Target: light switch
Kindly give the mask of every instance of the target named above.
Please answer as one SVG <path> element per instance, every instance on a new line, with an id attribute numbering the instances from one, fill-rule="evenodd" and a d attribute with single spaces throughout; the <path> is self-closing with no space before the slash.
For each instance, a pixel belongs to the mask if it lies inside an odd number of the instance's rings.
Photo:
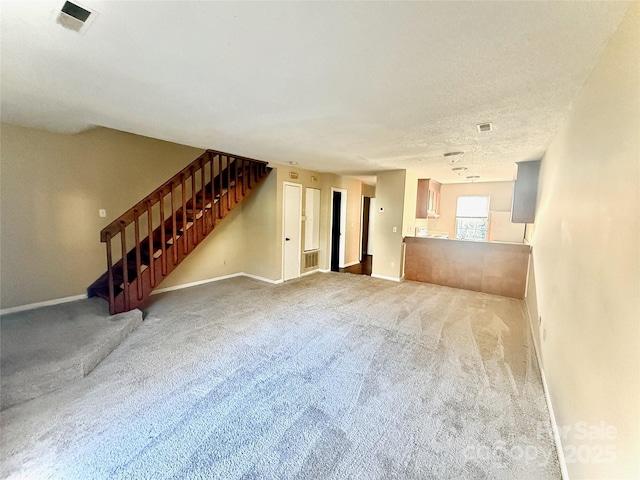
<path id="1" fill-rule="evenodd" d="M 397 231 L 397 227 L 394 226 L 393 229 L 393 233 L 396 233 Z"/>
<path id="2" fill-rule="evenodd" d="M 99 217 L 104 218 L 106 217 L 106 210 L 104 209 L 99 209 Z"/>

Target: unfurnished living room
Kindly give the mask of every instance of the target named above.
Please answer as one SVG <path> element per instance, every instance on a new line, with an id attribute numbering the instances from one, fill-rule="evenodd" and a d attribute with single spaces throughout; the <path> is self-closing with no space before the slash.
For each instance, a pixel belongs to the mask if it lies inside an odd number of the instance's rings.
<path id="1" fill-rule="evenodd" d="M 0 479 L 639 479 L 640 473 L 640 1 L 220 2 L 216 1 L 0 0 L 0 378 Z"/>

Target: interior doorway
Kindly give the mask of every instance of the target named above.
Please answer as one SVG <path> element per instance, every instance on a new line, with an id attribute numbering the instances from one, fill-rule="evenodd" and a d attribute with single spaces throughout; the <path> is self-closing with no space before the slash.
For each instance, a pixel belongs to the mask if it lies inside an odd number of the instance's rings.
<path id="1" fill-rule="evenodd" d="M 361 232 L 362 230 L 361 239 L 361 250 L 360 261 L 362 262 L 366 260 L 368 255 L 369 247 L 369 230 L 370 226 L 371 204 L 371 198 L 363 195 L 362 200 L 362 213 Z"/>
<path id="2" fill-rule="evenodd" d="M 283 188 L 283 279 L 284 281 L 300 277 L 301 237 L 302 190 L 302 185 L 285 182 Z"/>
<path id="3" fill-rule="evenodd" d="M 331 229 L 331 240 L 330 245 L 331 249 L 330 256 L 330 263 L 331 271 L 337 271 L 345 265 L 346 233 L 346 220 L 347 190 L 332 188 Z"/>

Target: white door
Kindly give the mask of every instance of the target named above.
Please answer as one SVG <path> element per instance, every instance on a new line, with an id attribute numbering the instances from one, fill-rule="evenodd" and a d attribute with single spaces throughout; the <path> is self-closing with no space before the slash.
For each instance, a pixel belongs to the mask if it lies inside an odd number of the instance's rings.
<path id="1" fill-rule="evenodd" d="M 300 277 L 301 231 L 301 210 L 302 190 L 301 185 L 291 184 L 285 183 L 283 197 L 283 280 L 287 280 Z"/>

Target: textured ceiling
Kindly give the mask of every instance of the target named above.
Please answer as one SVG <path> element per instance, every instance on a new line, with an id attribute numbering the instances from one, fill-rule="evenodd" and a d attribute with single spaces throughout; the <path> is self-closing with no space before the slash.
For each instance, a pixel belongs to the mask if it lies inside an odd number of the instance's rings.
<path id="1" fill-rule="evenodd" d="M 276 162 L 297 161 L 302 168 L 364 175 L 391 168 L 418 168 L 421 175 L 447 182 L 463 180 L 466 175 L 480 175 L 481 180 L 512 180 L 515 171 L 514 162 L 541 157 L 629 5 L 622 2 L 234 2 L 141 2 L 81 0 L 77 2 L 98 14 L 84 33 L 69 30 L 56 23 L 56 13 L 64 2 L 1 2 L 1 109 L 2 121 L 63 132 L 76 132 L 99 125 L 198 147 L 209 147 Z M 442 154 L 456 149 L 466 153 L 455 165 L 469 168 L 462 177 L 454 174 Z M 495 131 L 479 134 L 476 123 L 492 121 Z"/>

